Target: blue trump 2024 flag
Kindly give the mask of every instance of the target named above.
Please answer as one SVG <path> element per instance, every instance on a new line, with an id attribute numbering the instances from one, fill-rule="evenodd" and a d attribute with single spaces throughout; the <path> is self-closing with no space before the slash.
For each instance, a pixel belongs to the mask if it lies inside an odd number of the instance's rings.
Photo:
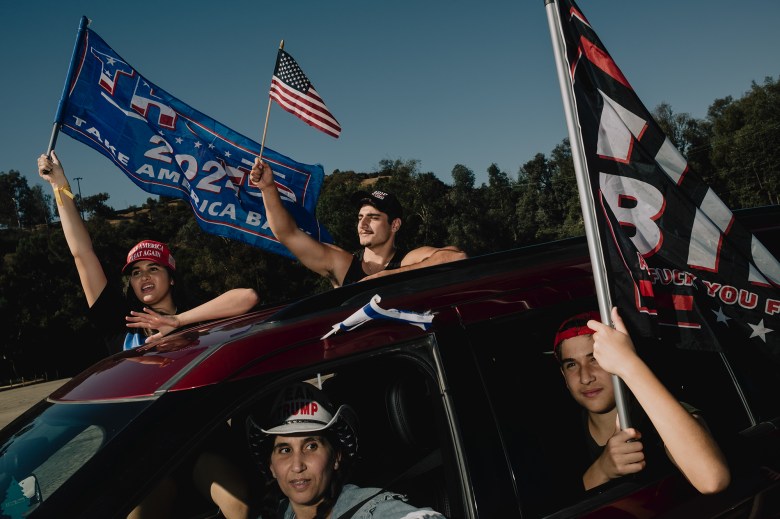
<path id="1" fill-rule="evenodd" d="M 58 115 L 61 131 L 73 138 L 90 146 L 110 159 L 139 187 L 147 192 L 188 201 L 201 228 L 206 232 L 238 240 L 287 257 L 294 257 L 273 235 L 268 227 L 260 191 L 249 184 L 249 171 L 261 148 L 260 144 L 234 131 L 175 98 L 142 76 L 113 50 L 92 29 L 81 31 L 71 68 L 72 78 L 68 81 Z M 323 166 L 302 164 L 265 147 L 262 158 L 271 166 L 284 203 L 300 227 L 321 242 L 332 242 L 330 235 L 316 220 L 314 213 L 324 177 Z"/>

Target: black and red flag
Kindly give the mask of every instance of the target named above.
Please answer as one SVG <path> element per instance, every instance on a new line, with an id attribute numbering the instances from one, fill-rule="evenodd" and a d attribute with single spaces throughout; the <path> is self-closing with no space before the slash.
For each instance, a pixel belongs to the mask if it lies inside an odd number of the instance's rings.
<path id="1" fill-rule="evenodd" d="M 597 238 L 596 248 L 603 250 L 603 265 L 608 294 L 632 329 L 646 336 L 656 336 L 685 348 L 725 351 L 729 347 L 749 348 L 763 357 L 780 363 L 780 263 L 755 236 L 745 229 L 721 200 L 691 168 L 646 109 L 574 1 L 570 0 L 547 0 L 551 34 L 559 66 L 559 75 L 584 213 L 586 200 L 592 201 L 593 236 Z"/>

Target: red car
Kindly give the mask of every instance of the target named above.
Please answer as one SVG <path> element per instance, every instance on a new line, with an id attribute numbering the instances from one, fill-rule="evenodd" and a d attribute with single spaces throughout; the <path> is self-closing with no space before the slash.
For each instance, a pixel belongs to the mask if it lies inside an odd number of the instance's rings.
<path id="1" fill-rule="evenodd" d="M 632 477 L 624 477 L 585 493 L 575 466 L 581 449 L 579 414 L 549 353 L 556 328 L 564 317 L 595 305 L 594 286 L 584 237 L 488 255 L 347 286 L 286 305 L 182 331 L 144 347 L 107 358 L 76 377 L 0 431 L 0 517 L 59 518 L 124 518 L 163 477 L 178 474 L 217 432 L 245 453 L 247 479 L 255 475 L 244 436 L 244 419 L 251 406 L 267 404 L 279 387 L 297 379 L 317 381 L 338 400 L 353 405 L 360 418 L 360 449 L 353 481 L 359 485 L 383 487 L 407 494 L 412 504 L 431 507 L 452 518 L 565 517 L 619 518 L 672 517 L 765 518 L 780 515 L 780 404 L 777 368 L 748 355 L 728 357 L 713 351 L 665 350 L 647 359 L 676 396 L 700 409 L 726 455 L 732 471 L 732 485 L 721 494 L 699 495 L 667 460 Z M 434 313 L 429 330 L 394 321 L 378 320 L 322 338 L 336 325 L 376 296 L 381 296 L 381 307 Z M 739 215 L 769 247 L 780 242 L 780 206 Z M 183 483 L 177 518 L 219 517 L 216 507 Z"/>

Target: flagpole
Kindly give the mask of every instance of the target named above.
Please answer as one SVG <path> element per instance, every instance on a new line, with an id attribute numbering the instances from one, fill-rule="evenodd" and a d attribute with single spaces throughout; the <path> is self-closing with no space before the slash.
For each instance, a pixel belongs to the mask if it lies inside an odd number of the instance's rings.
<path id="1" fill-rule="evenodd" d="M 582 138 L 576 114 L 576 105 L 572 85 L 569 79 L 568 64 L 563 53 L 563 46 L 558 8 L 555 0 L 545 0 L 548 21 L 569 136 L 583 217 L 588 248 L 591 261 L 598 304 L 602 322 L 614 327 L 611 317 L 612 304 L 607 282 L 606 268 L 600 235 L 596 220 L 595 206 L 582 143 Z M 612 375 L 617 410 L 621 429 L 625 429 L 630 427 L 625 385 L 618 376 Z"/>
<path id="2" fill-rule="evenodd" d="M 89 25 L 90 21 L 86 16 L 82 16 L 78 27 L 76 40 L 72 54 L 61 97 L 59 101 L 56 113 L 51 136 L 47 150 L 48 157 L 55 146 L 60 127 L 61 127 L 64 107 L 68 96 L 68 92 L 75 70 L 75 63 L 79 47 L 84 33 Z"/>
<path id="3" fill-rule="evenodd" d="M 272 102 L 272 98 L 269 96 L 267 110 L 263 132 L 261 141 L 260 158 L 262 159 L 264 148 L 264 144 L 266 136 L 267 127 L 269 119 L 270 111 Z M 283 50 L 284 46 L 284 42 L 283 38 L 280 42 L 279 50 Z"/>

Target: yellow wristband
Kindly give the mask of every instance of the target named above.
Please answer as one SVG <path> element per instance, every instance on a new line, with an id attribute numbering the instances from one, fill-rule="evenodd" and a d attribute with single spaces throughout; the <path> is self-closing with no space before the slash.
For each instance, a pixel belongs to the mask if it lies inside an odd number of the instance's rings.
<path id="1" fill-rule="evenodd" d="M 68 182 L 62 186 L 55 188 L 54 191 L 56 200 L 58 207 L 63 205 L 61 194 L 64 194 L 73 200 L 75 197 L 71 191 Z"/>

